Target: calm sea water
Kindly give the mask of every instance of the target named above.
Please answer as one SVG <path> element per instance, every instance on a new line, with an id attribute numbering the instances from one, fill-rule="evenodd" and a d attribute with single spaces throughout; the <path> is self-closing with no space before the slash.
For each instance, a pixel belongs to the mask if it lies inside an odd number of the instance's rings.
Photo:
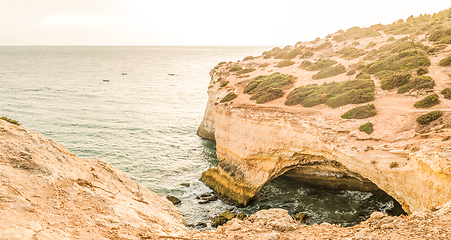
<path id="1" fill-rule="evenodd" d="M 0 50 L 0 115 L 15 119 L 30 129 L 37 131 L 67 147 L 70 151 L 81 157 L 103 159 L 123 171 L 134 180 L 163 195 L 173 195 L 181 199 L 182 203 L 177 206 L 185 216 L 188 224 L 209 223 L 210 217 L 233 207 L 217 201 L 203 205 L 198 204 L 197 196 L 211 190 L 198 180 L 202 172 L 216 165 L 215 144 L 197 136 L 196 131 L 202 119 L 207 100 L 207 87 L 210 79 L 209 72 L 219 61 L 237 61 L 249 55 L 259 55 L 270 47 L 102 47 L 95 46 L 87 47 L 20 47 L 2 46 Z M 367 218 L 373 210 L 399 212 L 399 205 L 387 195 L 347 191 L 330 191 L 312 188 L 279 178 L 268 184 L 248 208 L 234 208 L 234 212 L 254 213 L 262 205 L 285 208 L 292 214 L 303 211 L 309 215 L 308 223 L 320 223 L 324 221 L 349 226 Z M 182 187 L 180 183 L 191 183 L 190 187 Z"/>

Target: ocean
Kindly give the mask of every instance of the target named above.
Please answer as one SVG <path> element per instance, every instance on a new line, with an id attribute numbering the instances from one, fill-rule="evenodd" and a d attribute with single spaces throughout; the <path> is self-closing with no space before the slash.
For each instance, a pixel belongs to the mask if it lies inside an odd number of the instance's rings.
<path id="1" fill-rule="evenodd" d="M 210 229 L 210 218 L 226 210 L 249 214 L 256 212 L 263 205 L 287 209 L 292 216 L 298 212 L 308 213 L 307 224 L 327 222 L 349 227 L 368 218 L 373 211 L 397 214 L 401 212 L 399 204 L 388 195 L 353 191 L 333 191 L 315 188 L 281 178 L 275 179 L 265 186 L 252 204 L 245 208 L 236 208 L 219 201 L 200 205 L 195 197 L 212 191 L 198 180 L 203 171 L 217 165 L 214 142 L 202 139 L 195 134 L 202 119 L 207 100 L 207 87 L 210 80 L 209 71 L 221 61 L 236 61 L 250 55 L 257 56 L 272 47 L 256 46 L 252 47 L 178 46 L 0 46 L 0 115 L 17 120 L 27 128 L 37 131 L 61 144 L 80 157 L 101 159 L 120 169 L 137 182 L 164 196 L 174 195 L 183 201 L 177 206 L 184 216 L 189 226 L 195 228 L 199 222 L 208 223 L 207 227 L 198 229 Z M 181 183 L 190 183 L 189 187 L 181 186 Z"/>

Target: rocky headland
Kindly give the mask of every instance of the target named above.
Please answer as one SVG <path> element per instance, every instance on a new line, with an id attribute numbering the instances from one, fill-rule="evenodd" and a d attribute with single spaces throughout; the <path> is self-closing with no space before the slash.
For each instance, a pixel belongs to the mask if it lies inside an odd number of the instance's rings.
<path id="1" fill-rule="evenodd" d="M 368 191 L 383 190 L 397 200 L 407 213 L 435 209 L 451 200 L 451 111 L 451 98 L 447 94 L 451 85 L 451 68 L 448 62 L 451 54 L 451 26 L 450 9 L 434 15 L 422 15 L 398 21 L 390 25 L 375 25 L 368 28 L 356 27 L 331 34 L 325 38 L 270 50 L 257 57 L 251 56 L 237 62 L 219 63 L 211 72 L 211 81 L 208 89 L 209 99 L 203 120 L 198 131 L 199 136 L 216 141 L 219 166 L 203 173 L 201 180 L 213 189 L 238 205 L 247 205 L 268 181 L 280 176 L 285 176 L 296 180 L 334 189 L 346 189 Z"/>

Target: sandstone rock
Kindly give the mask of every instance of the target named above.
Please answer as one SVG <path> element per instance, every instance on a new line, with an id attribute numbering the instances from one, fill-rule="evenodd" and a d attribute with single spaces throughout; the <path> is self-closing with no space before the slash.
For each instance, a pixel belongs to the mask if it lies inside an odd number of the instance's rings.
<path id="1" fill-rule="evenodd" d="M 181 200 L 174 196 L 169 195 L 165 197 L 167 198 L 167 199 L 175 205 L 181 203 Z"/>

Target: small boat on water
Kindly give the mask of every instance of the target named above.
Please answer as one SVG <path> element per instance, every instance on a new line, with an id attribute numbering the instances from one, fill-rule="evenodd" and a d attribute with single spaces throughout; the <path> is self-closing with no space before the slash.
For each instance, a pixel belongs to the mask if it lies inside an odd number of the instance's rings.
<path id="1" fill-rule="evenodd" d="M 170 76 L 174 76 L 176 74 L 171 73 L 167 74 Z"/>
<path id="2" fill-rule="evenodd" d="M 129 73 L 125 72 L 122 72 L 122 75 L 127 75 Z"/>
<path id="3" fill-rule="evenodd" d="M 109 79 L 103 79 L 103 82 L 109 82 Z"/>

